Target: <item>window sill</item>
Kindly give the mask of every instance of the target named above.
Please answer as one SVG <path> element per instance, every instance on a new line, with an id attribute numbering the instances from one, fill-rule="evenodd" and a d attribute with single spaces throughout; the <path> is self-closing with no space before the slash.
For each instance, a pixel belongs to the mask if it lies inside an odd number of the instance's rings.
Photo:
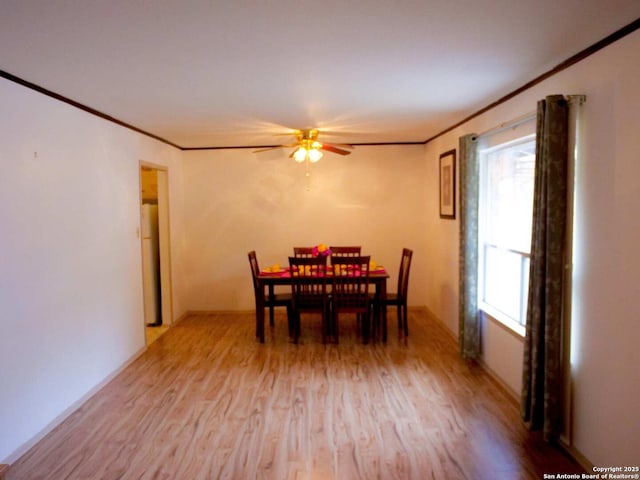
<path id="1" fill-rule="evenodd" d="M 481 302 L 479 308 L 481 314 L 483 314 L 489 319 L 522 340 L 525 336 L 526 332 L 526 328 L 513 320 L 501 312 L 493 308 L 489 305 Z"/>

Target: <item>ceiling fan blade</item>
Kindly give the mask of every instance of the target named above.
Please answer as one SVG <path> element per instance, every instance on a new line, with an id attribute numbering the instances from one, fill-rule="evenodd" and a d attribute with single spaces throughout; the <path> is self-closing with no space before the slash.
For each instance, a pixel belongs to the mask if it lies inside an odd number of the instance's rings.
<path id="1" fill-rule="evenodd" d="M 256 150 L 251 153 L 259 153 L 268 151 L 281 148 L 284 146 L 274 146 L 272 147 L 267 147 Z"/>
<path id="2" fill-rule="evenodd" d="M 271 135 L 273 136 L 295 136 L 298 131 L 299 130 L 292 130 L 292 131 L 285 133 L 275 133 Z"/>
<path id="3" fill-rule="evenodd" d="M 323 144 L 322 148 L 320 149 L 324 150 L 342 155 L 348 155 L 351 153 L 350 151 L 335 147 L 333 145 L 327 144 Z"/>
<path id="4" fill-rule="evenodd" d="M 346 144 L 330 142 L 331 143 L 324 143 L 324 145 L 328 145 L 333 147 L 351 149 L 352 151 L 355 147 L 354 146 L 350 144 Z"/>
<path id="5" fill-rule="evenodd" d="M 276 149 L 292 147 L 292 146 L 296 146 L 298 144 L 286 144 L 288 145 L 283 145 L 273 146 L 261 148 L 252 152 L 253 153 L 259 153 Z"/>
<path id="6" fill-rule="evenodd" d="M 359 132 L 348 131 L 326 130 L 322 128 L 317 129 L 319 130 L 320 135 L 325 136 L 352 136 L 358 134 Z"/>

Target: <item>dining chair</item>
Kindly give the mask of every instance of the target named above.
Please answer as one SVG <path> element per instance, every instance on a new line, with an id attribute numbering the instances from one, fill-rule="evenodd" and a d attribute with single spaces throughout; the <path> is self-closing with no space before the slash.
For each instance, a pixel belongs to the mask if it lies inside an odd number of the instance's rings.
<path id="1" fill-rule="evenodd" d="M 330 303 L 327 285 L 327 256 L 318 256 L 316 257 L 289 257 L 289 263 L 291 278 L 292 300 L 292 325 L 294 341 L 297 344 L 300 334 L 301 326 L 300 313 L 321 313 L 321 325 L 322 341 L 326 344 L 330 314 Z"/>
<path id="2" fill-rule="evenodd" d="M 294 257 L 313 257 L 313 247 L 294 247 L 293 249 L 294 253 Z"/>
<path id="3" fill-rule="evenodd" d="M 287 315 L 289 326 L 289 331 L 290 335 L 293 333 L 292 328 L 292 297 L 290 293 L 274 293 L 271 295 L 265 295 L 264 290 L 260 285 L 258 279 L 260 272 L 257 256 L 255 251 L 250 251 L 248 255 L 252 276 L 254 291 L 256 306 L 256 310 L 258 307 L 258 301 L 261 294 L 264 298 L 264 307 L 269 309 L 269 322 L 270 326 L 274 326 L 274 308 L 284 306 L 287 310 Z"/>
<path id="4" fill-rule="evenodd" d="M 397 287 L 397 291 L 392 293 L 387 293 L 386 300 L 382 300 L 383 308 L 394 305 L 397 307 L 398 327 L 399 334 L 404 333 L 405 337 L 408 336 L 408 325 L 407 302 L 409 275 L 411 264 L 413 251 L 407 248 L 403 248 L 399 270 L 398 282 Z"/>
<path id="5" fill-rule="evenodd" d="M 351 313 L 356 314 L 357 322 L 360 326 L 363 343 L 367 343 L 369 339 L 370 327 L 370 314 L 372 297 L 369 293 L 369 274 L 370 256 L 343 257 L 337 256 L 332 258 L 332 266 L 333 270 L 331 295 L 332 303 L 332 323 L 331 328 L 337 344 L 339 340 L 339 315 L 345 313 Z"/>

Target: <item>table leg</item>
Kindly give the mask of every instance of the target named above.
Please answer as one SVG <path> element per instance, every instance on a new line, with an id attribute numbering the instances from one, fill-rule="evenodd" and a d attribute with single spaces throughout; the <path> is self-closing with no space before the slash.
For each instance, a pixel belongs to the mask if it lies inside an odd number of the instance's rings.
<path id="1" fill-rule="evenodd" d="M 387 299 L 387 279 L 386 278 L 376 281 L 376 315 L 382 325 L 382 341 L 386 343 L 387 341 L 387 307 L 385 306 L 385 302 Z"/>
<path id="2" fill-rule="evenodd" d="M 259 288 L 259 294 L 256 299 L 256 336 L 262 344 L 265 340 L 265 316 L 264 289 L 264 285 L 260 283 Z"/>
<path id="3" fill-rule="evenodd" d="M 382 338 L 383 342 L 387 343 L 387 315 L 386 300 L 387 294 L 386 290 L 387 286 L 387 282 L 386 279 L 379 281 L 379 297 L 378 308 L 380 309 L 379 313 L 379 317 L 382 324 Z"/>
<path id="4" fill-rule="evenodd" d="M 270 284 L 268 288 L 269 308 L 269 324 L 272 328 L 274 325 L 274 309 L 273 305 L 275 292 L 274 291 L 274 285 Z"/>

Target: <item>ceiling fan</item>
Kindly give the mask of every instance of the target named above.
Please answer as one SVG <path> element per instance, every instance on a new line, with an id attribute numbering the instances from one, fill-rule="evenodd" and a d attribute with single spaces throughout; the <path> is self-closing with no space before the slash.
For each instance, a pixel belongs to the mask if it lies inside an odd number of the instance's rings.
<path id="1" fill-rule="evenodd" d="M 280 148 L 284 148 L 295 147 L 289 157 L 294 159 L 300 163 L 307 161 L 314 163 L 321 159 L 323 155 L 323 150 L 341 155 L 348 155 L 352 152 L 346 149 L 353 149 L 353 146 L 348 144 L 336 144 L 322 143 L 318 141 L 318 136 L 321 132 L 317 129 L 307 129 L 303 130 L 295 130 L 291 133 L 298 139 L 296 143 L 263 148 L 252 152 L 257 153 Z"/>

